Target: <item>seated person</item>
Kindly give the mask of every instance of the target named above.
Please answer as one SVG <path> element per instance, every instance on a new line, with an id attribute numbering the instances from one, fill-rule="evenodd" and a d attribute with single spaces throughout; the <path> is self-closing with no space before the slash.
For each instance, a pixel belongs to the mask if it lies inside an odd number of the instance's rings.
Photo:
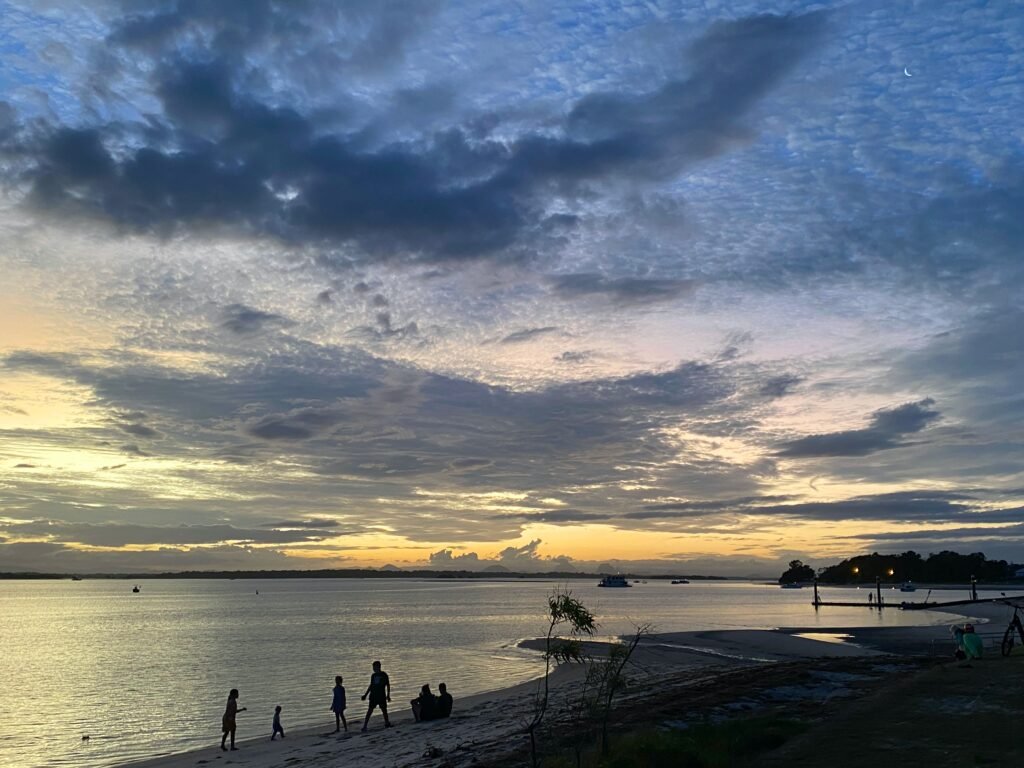
<path id="1" fill-rule="evenodd" d="M 453 705 L 453 697 L 447 691 L 446 683 L 439 683 L 439 694 L 436 705 L 436 718 L 441 719 L 450 717 Z"/>
<path id="2" fill-rule="evenodd" d="M 983 651 L 983 645 L 981 637 L 975 633 L 974 625 L 970 624 L 966 624 L 964 628 L 963 641 L 963 647 L 968 659 L 981 659 Z"/>
<path id="3" fill-rule="evenodd" d="M 419 696 L 411 701 L 411 705 L 416 722 L 426 721 L 436 719 L 437 697 L 431 692 L 428 683 L 422 687 Z"/>

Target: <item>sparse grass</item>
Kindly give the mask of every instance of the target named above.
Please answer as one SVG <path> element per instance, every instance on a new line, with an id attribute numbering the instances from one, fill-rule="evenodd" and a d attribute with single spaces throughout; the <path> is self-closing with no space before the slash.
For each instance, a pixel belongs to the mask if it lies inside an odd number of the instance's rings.
<path id="1" fill-rule="evenodd" d="M 700 724 L 684 730 L 670 730 L 649 728 L 621 735 L 613 740 L 611 752 L 608 756 L 602 756 L 595 750 L 582 755 L 582 768 L 728 768 L 739 765 L 751 758 L 777 748 L 794 736 L 807 729 L 800 721 L 777 717 L 758 717 L 728 721 L 718 724 Z M 577 768 L 576 756 L 564 754 L 546 763 L 552 768 Z"/>

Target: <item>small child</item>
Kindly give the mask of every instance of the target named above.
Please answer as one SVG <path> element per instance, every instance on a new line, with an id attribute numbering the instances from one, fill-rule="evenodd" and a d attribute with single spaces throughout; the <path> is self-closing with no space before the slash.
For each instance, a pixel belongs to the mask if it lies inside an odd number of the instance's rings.
<path id="1" fill-rule="evenodd" d="M 275 713 L 273 719 L 273 732 L 270 740 L 275 740 L 278 733 L 280 734 L 283 740 L 285 733 L 281 724 L 280 715 L 282 708 L 279 704 L 275 709 Z"/>
<path id="2" fill-rule="evenodd" d="M 335 733 L 339 732 L 343 726 L 347 733 L 347 723 L 344 712 L 347 707 L 346 695 L 346 691 L 343 685 L 343 677 L 339 675 L 335 677 L 335 686 L 333 690 L 333 696 L 331 710 L 335 713 L 336 721 L 336 728 Z"/>

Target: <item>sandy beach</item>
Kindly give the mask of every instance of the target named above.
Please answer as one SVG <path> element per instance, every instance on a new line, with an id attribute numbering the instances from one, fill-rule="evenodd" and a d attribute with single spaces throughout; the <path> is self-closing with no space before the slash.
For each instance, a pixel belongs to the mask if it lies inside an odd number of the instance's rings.
<path id="1" fill-rule="evenodd" d="M 700 631 L 656 634 L 645 638 L 633 656 L 628 673 L 631 685 L 617 703 L 615 723 L 626 728 L 647 723 L 680 724 L 680 718 L 719 718 L 780 708 L 790 713 L 806 709 L 819 719 L 829 708 L 884 687 L 889 679 L 927 669 L 951 658 L 950 624 L 965 622 L 965 616 L 950 612 L 949 625 L 914 627 Z M 287 739 L 270 742 L 268 724 L 243 714 L 239 718 L 239 751 L 226 753 L 219 748 L 218 723 L 211 723 L 209 748 L 126 764 L 123 768 L 192 768 L 196 766 L 245 766 L 249 768 L 286 768 L 290 766 L 331 766 L 344 763 L 371 767 L 517 765 L 525 760 L 527 741 L 522 729 L 533 709 L 539 681 L 463 698 L 454 690 L 455 708 L 450 719 L 416 724 L 406 701 L 392 703 L 392 729 L 385 729 L 379 714 L 372 718 L 368 733 L 359 732 L 366 705 L 356 699 L 348 711 L 349 731 L 334 735 L 330 713 L 325 711 L 323 728 L 288 730 Z M 553 671 L 551 704 L 547 721 L 548 735 L 566 735 L 568 703 L 584 673 L 581 665 L 565 665 Z M 970 616 L 994 652 L 1008 610 L 1004 605 L 971 605 Z M 583 644 L 588 654 L 598 658 L 609 646 L 596 641 Z M 542 651 L 543 640 L 522 641 L 521 647 Z"/>
<path id="2" fill-rule="evenodd" d="M 325 711 L 324 728 L 289 731 L 285 740 L 269 741 L 269 724 L 239 715 L 239 751 L 221 752 L 217 724 L 212 722 L 209 748 L 132 763 L 131 768 L 191 768 L 195 766 L 246 766 L 252 768 L 357 764 L 364 766 L 453 766 L 514 764 L 526 744 L 522 726 L 532 710 L 537 680 L 509 688 L 462 699 L 455 690 L 455 707 L 450 720 L 415 724 L 406 701 L 392 703 L 394 728 L 384 730 L 380 716 L 373 717 L 368 733 L 359 732 L 365 705 L 357 700 L 348 711 L 350 732 L 333 735 L 330 714 Z M 687 689 L 721 682 L 722 691 L 734 689 L 737 681 L 729 675 L 737 670 L 786 669 L 814 660 L 839 662 L 877 657 L 881 651 L 855 644 L 812 639 L 792 633 L 762 630 L 734 630 L 661 634 L 649 637 L 635 653 L 629 674 L 634 684 L 622 701 L 627 708 L 649 696 L 682 696 Z M 554 672 L 550 723 L 556 730 L 566 697 L 575 689 L 572 683 L 580 679 L 581 666 L 562 666 Z M 600 654 L 604 646 L 599 643 L 587 643 L 589 653 Z M 523 646 L 538 649 L 540 641 L 526 641 Z M 260 737 L 249 737 L 259 727 Z"/>

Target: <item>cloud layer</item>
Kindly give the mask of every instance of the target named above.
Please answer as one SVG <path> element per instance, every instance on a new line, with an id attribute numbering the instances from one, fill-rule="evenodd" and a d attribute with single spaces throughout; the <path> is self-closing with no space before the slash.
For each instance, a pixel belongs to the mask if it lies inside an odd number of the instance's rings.
<path id="1" fill-rule="evenodd" d="M 1024 163 L 1019 140 L 1021 62 L 1007 54 L 1024 43 L 1024 26 L 1009 5 L 960 0 L 907 10 L 895 4 L 685 2 L 636 6 L 608 0 L 580 9 L 541 3 L 325 2 L 24 3 L 8 0 L 0 14 L 0 186 L 0 272 L 0 565 L 55 570 L 294 567 L 355 564 L 550 570 L 632 564 L 665 572 L 769 573 L 791 556 L 830 558 L 862 548 L 921 546 L 1013 549 L 1024 495 L 1021 317 Z"/>

